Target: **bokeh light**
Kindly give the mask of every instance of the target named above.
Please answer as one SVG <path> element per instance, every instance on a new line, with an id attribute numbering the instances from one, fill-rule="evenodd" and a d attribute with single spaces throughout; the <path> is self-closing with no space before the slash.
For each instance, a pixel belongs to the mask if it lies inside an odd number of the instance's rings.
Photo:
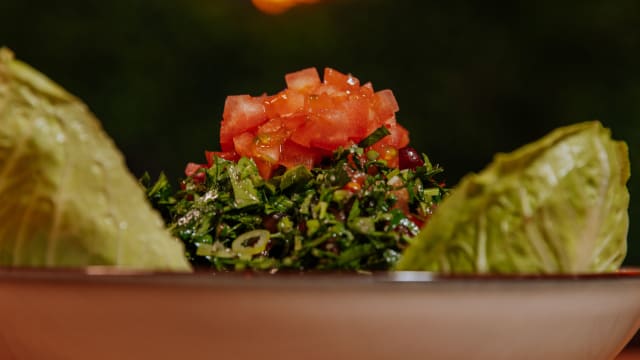
<path id="1" fill-rule="evenodd" d="M 311 4 L 319 2 L 319 0 L 252 0 L 252 3 L 260 10 L 265 13 L 275 15 L 280 14 L 299 4 Z"/>

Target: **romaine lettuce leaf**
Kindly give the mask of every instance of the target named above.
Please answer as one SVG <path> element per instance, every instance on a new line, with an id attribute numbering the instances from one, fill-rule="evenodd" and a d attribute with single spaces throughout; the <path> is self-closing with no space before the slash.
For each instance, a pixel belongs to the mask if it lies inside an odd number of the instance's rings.
<path id="1" fill-rule="evenodd" d="M 160 216 L 152 209 L 141 186 L 127 169 L 123 158 L 111 139 L 106 135 L 98 121 L 82 102 L 30 67 L 14 59 L 12 53 L 6 49 L 0 49 L 0 200 L 0 265 L 77 267 L 91 265 L 114 265 L 119 267 L 188 271 L 190 267 L 185 255 L 182 243 L 172 237 L 165 228 Z"/>
<path id="2" fill-rule="evenodd" d="M 406 250 L 397 266 L 398 270 L 426 270 L 444 273 L 582 273 L 614 271 L 619 268 L 626 254 L 627 245 L 629 193 L 626 184 L 630 174 L 628 152 L 625 142 L 611 140 L 610 131 L 595 121 L 559 128 L 538 141 L 527 145 L 509 154 L 498 154 L 490 165 L 480 173 L 467 175 L 438 208 L 429 222 Z"/>

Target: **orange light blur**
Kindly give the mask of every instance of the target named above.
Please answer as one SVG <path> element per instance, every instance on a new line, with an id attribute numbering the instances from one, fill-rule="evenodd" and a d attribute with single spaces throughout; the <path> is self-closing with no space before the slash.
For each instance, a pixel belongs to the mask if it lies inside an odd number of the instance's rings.
<path id="1" fill-rule="evenodd" d="M 318 0 L 252 0 L 252 3 L 260 10 L 265 13 L 273 15 L 280 14 L 299 4 L 310 4 L 315 3 L 320 1 Z"/>

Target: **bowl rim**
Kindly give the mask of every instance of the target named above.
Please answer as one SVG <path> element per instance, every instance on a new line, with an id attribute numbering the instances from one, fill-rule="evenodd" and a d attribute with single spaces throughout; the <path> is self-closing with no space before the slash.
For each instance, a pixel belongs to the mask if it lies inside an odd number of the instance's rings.
<path id="1" fill-rule="evenodd" d="M 431 286 L 438 284 L 490 284 L 513 283 L 521 284 L 578 283 L 631 281 L 640 283 L 640 267 L 625 266 L 615 272 L 560 274 L 441 274 L 423 271 L 340 272 L 287 272 L 283 271 L 273 274 L 265 272 L 215 272 L 211 270 L 197 269 L 192 272 L 177 272 L 146 270 L 100 266 L 89 266 L 81 268 L 54 268 L 0 267 L 0 284 L 4 282 L 38 282 L 61 283 L 75 282 L 84 283 L 116 283 L 123 284 L 209 286 L 223 285 L 242 286 L 252 285 L 269 286 L 329 285 L 380 284 L 427 284 Z"/>

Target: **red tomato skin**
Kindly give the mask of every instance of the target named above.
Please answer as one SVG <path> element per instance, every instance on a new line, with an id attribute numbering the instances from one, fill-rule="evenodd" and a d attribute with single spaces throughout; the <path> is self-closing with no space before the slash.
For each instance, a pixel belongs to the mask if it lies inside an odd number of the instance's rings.
<path id="1" fill-rule="evenodd" d="M 292 90 L 304 92 L 310 92 L 321 84 L 320 78 L 317 69 L 314 67 L 310 67 L 296 72 L 290 73 L 285 75 L 285 80 L 288 88 Z"/>
<path id="2" fill-rule="evenodd" d="M 220 139 L 220 146 L 222 151 L 225 152 L 234 151 L 234 148 L 233 139 L 229 140 L 228 135 L 225 135 L 224 139 L 221 134 Z"/>
<path id="3" fill-rule="evenodd" d="M 191 162 L 187 164 L 185 168 L 185 175 L 189 177 L 193 175 L 199 170 L 202 168 L 206 168 L 206 165 L 204 165 Z"/>
<path id="4" fill-rule="evenodd" d="M 213 151 L 205 151 L 205 156 L 207 160 L 208 167 L 212 167 L 214 160 L 214 158 L 217 157 L 230 161 L 236 161 L 239 159 L 239 155 L 234 151 L 221 152 Z"/>
<path id="5" fill-rule="evenodd" d="M 390 134 L 380 140 L 377 144 L 382 145 L 390 146 L 396 149 L 396 150 L 407 146 L 410 140 L 408 131 L 403 127 L 397 123 L 395 117 L 391 117 L 382 124 L 389 130 Z"/>
<path id="6" fill-rule="evenodd" d="M 206 169 L 208 166 L 205 164 L 188 163 L 185 169 L 185 174 L 187 177 L 191 177 L 195 183 L 203 183 L 206 179 L 206 174 L 202 172 L 197 172 L 201 169 Z"/>
<path id="7" fill-rule="evenodd" d="M 395 115 L 395 113 L 399 111 L 399 106 L 392 91 L 387 89 L 376 92 L 374 95 L 375 102 L 374 103 L 374 108 L 378 114 L 382 119 L 386 119 L 390 117 Z"/>
<path id="8" fill-rule="evenodd" d="M 223 119 L 221 123 L 220 136 L 220 140 L 223 147 L 222 151 L 228 151 L 230 146 L 233 142 L 232 138 L 244 132 L 255 128 L 268 120 L 264 103 L 264 97 L 252 97 L 248 95 L 238 95 L 227 97 L 224 108 Z"/>

